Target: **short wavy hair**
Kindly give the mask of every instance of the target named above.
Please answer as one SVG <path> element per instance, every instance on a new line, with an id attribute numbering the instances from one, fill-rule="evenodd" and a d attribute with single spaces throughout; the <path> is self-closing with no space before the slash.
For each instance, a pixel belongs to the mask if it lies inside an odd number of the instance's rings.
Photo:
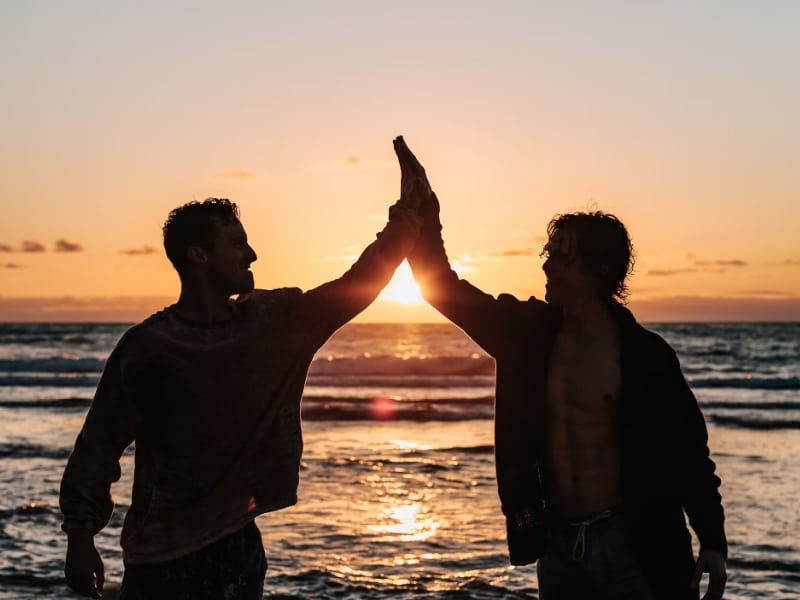
<path id="1" fill-rule="evenodd" d="M 625 304 L 629 293 L 626 281 L 633 270 L 635 260 L 632 243 L 627 230 L 621 221 L 614 215 L 600 211 L 590 212 L 577 212 L 558 215 L 551 220 L 547 227 L 548 234 L 551 238 L 556 232 L 569 232 L 574 234 L 576 242 L 576 255 L 581 266 L 597 276 L 599 283 L 599 296 L 602 301 L 614 301 Z"/>
<path id="2" fill-rule="evenodd" d="M 169 214 L 162 228 L 164 246 L 167 256 L 179 274 L 183 273 L 188 260 L 187 251 L 190 246 L 198 246 L 210 251 L 213 247 L 217 225 L 221 224 L 226 225 L 239 219 L 239 210 L 236 204 L 227 199 L 221 198 L 208 198 L 202 201 L 192 201 L 172 210 Z"/>

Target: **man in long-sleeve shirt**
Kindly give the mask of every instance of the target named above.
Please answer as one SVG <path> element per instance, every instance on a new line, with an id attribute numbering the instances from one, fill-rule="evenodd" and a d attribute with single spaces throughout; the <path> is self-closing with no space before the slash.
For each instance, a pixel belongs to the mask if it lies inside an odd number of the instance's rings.
<path id="1" fill-rule="evenodd" d="M 104 566 L 92 539 L 108 522 L 113 508 L 109 486 L 120 477 L 119 457 L 135 441 L 135 467 L 131 506 L 126 514 L 121 539 L 125 569 L 121 591 L 122 599 L 167 598 L 262 598 L 266 561 L 255 516 L 295 504 L 301 453 L 300 401 L 308 368 L 316 351 L 340 327 L 368 306 L 383 288 L 415 242 L 421 224 L 411 192 L 403 190 L 403 199 L 391 207 L 389 222 L 344 275 L 307 292 L 294 288 L 255 290 L 250 264 L 257 259 L 239 219 L 236 205 L 222 198 L 193 202 L 173 210 L 163 228 L 165 248 L 182 281 L 179 301 L 128 330 L 110 355 L 91 406 L 65 470 L 59 499 L 69 543 L 65 570 L 68 584 L 81 595 L 101 597 Z M 410 178 L 404 178 L 402 186 L 414 185 Z"/>

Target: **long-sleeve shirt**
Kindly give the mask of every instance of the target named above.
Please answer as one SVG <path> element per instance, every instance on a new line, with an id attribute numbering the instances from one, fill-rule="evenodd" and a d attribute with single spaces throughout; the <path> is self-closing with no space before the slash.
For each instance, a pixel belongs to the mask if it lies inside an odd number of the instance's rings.
<path id="1" fill-rule="evenodd" d="M 657 599 L 692 598 L 688 584 L 693 570 L 692 540 L 684 519 L 685 512 L 702 548 L 727 553 L 723 508 L 714 464 L 709 455 L 706 426 L 696 400 L 685 379 L 674 351 L 662 338 L 639 325 L 628 310 L 618 304 L 612 309 L 621 340 L 621 481 L 624 512 L 631 525 L 634 543 L 644 572 Z M 409 263 L 427 301 L 467 333 L 496 360 L 495 451 L 498 492 L 506 519 L 510 561 L 517 565 L 535 562 L 546 550 L 545 524 L 547 517 L 541 474 L 544 463 L 543 433 L 548 366 L 561 321 L 561 309 L 533 297 L 523 302 L 505 293 L 496 298 L 478 289 L 452 271 L 444 247 L 438 215 L 438 205 L 435 201 L 426 207 L 425 223 Z"/>
<path id="2" fill-rule="evenodd" d="M 114 508 L 109 486 L 120 478 L 120 456 L 135 441 L 135 462 L 132 498 L 120 538 L 126 562 L 134 564 L 169 560 L 197 550 L 244 526 L 259 514 L 296 504 L 302 447 L 300 402 L 308 369 L 316 351 L 340 327 L 368 306 L 383 288 L 415 242 L 421 222 L 416 212 L 395 204 L 386 227 L 343 276 L 304 293 L 299 289 L 256 290 L 231 302 L 231 318 L 219 323 L 201 324 L 183 320 L 171 306 L 126 331 L 109 357 L 93 400 L 66 467 L 61 484 L 60 500 L 64 530 L 87 529 L 95 533 L 106 525 Z"/>

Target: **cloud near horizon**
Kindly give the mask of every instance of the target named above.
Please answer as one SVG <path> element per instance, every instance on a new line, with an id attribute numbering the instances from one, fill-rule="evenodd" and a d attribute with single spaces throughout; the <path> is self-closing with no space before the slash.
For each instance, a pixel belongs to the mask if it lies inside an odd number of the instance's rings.
<path id="1" fill-rule="evenodd" d="M 727 267 L 732 267 L 737 268 L 750 266 L 745 260 L 737 259 L 697 260 L 691 254 L 686 257 L 691 261 L 693 266 L 689 267 L 684 267 L 661 269 L 652 269 L 643 273 L 648 276 L 670 276 L 695 273 L 699 272 L 708 273 L 725 273 Z"/>
<path id="2" fill-rule="evenodd" d="M 25 268 L 24 265 L 8 262 L 10 263 L 0 263 L 0 268 L 11 269 L 20 269 Z"/>
<path id="3" fill-rule="evenodd" d="M 160 251 L 148 245 L 145 245 L 140 248 L 119 249 L 118 253 L 128 256 L 132 256 L 149 255 L 156 254 Z"/>
<path id="4" fill-rule="evenodd" d="M 331 162 L 318 163 L 309 167 L 313 170 L 330 171 L 336 171 L 360 169 L 383 169 L 395 167 L 395 162 L 385 159 L 368 159 L 356 154 L 350 154 L 343 158 L 337 159 Z"/>
<path id="5" fill-rule="evenodd" d="M 62 252 L 67 253 L 80 252 L 84 250 L 84 247 L 80 244 L 76 242 L 71 242 L 64 239 L 59 239 L 55 241 L 54 252 Z"/>
<path id="6" fill-rule="evenodd" d="M 784 297 L 719 297 L 677 296 L 639 299 L 631 299 L 629 306 L 639 320 L 643 322 L 688 322 L 693 321 L 708 322 L 731 321 L 800 321 L 800 297 L 788 295 Z M 33 298 L 0 296 L 0 313 L 7 322 L 136 322 L 174 302 L 174 298 L 159 296 L 120 296 L 79 298 L 71 297 Z M 536 294 L 525 293 L 521 298 Z"/>
<path id="7" fill-rule="evenodd" d="M 511 249 L 492 253 L 491 256 L 498 257 L 527 257 L 538 256 L 539 252 L 533 248 L 522 248 L 520 249 Z"/>
<path id="8" fill-rule="evenodd" d="M 652 276 L 670 276 L 689 273 L 694 273 L 698 271 L 694 268 L 679 268 L 677 269 L 652 269 L 646 272 L 645 271 L 645 275 Z"/>
<path id="9" fill-rule="evenodd" d="M 788 292 L 784 290 L 753 289 L 747 289 L 745 290 L 741 290 L 740 295 L 748 297 L 766 297 L 792 299 L 797 297 L 792 292 Z"/>
<path id="10" fill-rule="evenodd" d="M 748 266 L 748 263 L 742 260 L 738 259 L 722 260 L 718 259 L 713 261 L 703 260 L 698 260 L 693 263 L 697 266 L 708 267 L 708 266 L 719 267 L 741 267 Z"/>
<path id="11" fill-rule="evenodd" d="M 231 170 L 216 172 L 211 174 L 211 179 L 218 180 L 251 180 L 256 178 L 255 174 L 245 169 L 233 169 Z"/>
<path id="12" fill-rule="evenodd" d="M 22 240 L 20 251 L 26 253 L 38 253 L 47 251 L 45 245 L 39 242 L 31 240 Z"/>
<path id="13" fill-rule="evenodd" d="M 43 243 L 33 240 L 23 240 L 17 249 L 12 246 L 4 243 L 0 243 L 0 252 L 14 253 L 18 252 L 25 253 L 43 253 L 49 250 Z M 84 250 L 84 246 L 77 242 L 71 242 L 62 238 L 55 241 L 53 248 L 53 252 L 69 253 L 80 252 Z"/>

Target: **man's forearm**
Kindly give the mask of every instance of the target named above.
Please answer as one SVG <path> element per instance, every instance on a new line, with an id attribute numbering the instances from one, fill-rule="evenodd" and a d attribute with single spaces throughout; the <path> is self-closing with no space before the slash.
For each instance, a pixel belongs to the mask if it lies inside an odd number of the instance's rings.
<path id="1" fill-rule="evenodd" d="M 377 239 L 365 248 L 352 266 L 340 277 L 311 290 L 304 295 L 305 313 L 322 328 L 320 335 L 326 336 L 351 319 L 371 304 L 393 276 L 394 272 L 414 246 L 422 223 L 421 219 L 415 210 L 396 204 L 390 210 L 390 219 L 382 231 L 377 234 Z"/>

